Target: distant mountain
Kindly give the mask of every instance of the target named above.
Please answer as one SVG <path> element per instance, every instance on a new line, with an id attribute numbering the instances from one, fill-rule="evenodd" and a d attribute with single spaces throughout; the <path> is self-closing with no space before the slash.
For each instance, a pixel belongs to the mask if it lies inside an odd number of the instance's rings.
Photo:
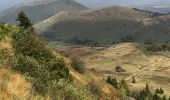
<path id="1" fill-rule="evenodd" d="M 51 40 L 56 41 L 61 41 L 65 43 L 78 44 L 87 44 L 85 45 L 94 44 L 104 45 L 123 42 L 143 42 L 141 43 L 150 42 L 160 43 L 165 42 L 170 42 L 169 35 L 170 37 L 170 31 L 169 22 L 167 22 L 168 16 L 168 14 L 166 19 L 162 14 L 160 18 L 160 16 L 154 13 L 146 12 L 127 8 L 119 7 L 111 7 L 107 8 L 96 10 L 77 11 L 67 12 L 61 12 L 48 19 L 45 20 L 35 25 L 36 29 L 46 38 L 51 41 Z"/>
<path id="2" fill-rule="evenodd" d="M 46 19 L 61 11 L 69 11 L 80 10 L 84 10 L 88 8 L 80 4 L 73 0 L 38 0 L 40 1 L 35 1 L 27 3 L 23 3 L 15 6 L 9 9 L 4 11 L 1 13 L 0 14 L 0 22 L 10 22 L 15 23 L 15 18 L 16 18 L 18 13 L 21 11 L 23 11 L 29 16 L 33 23 L 37 23 L 38 22 Z"/>
<path id="3" fill-rule="evenodd" d="M 170 12 L 170 0 L 78 0 L 76 1 L 90 8 L 102 8 L 110 6 L 115 6 L 115 5 L 119 6 L 123 6 L 133 8 L 135 7 L 136 8 L 148 10 L 156 12 L 165 13 Z"/>

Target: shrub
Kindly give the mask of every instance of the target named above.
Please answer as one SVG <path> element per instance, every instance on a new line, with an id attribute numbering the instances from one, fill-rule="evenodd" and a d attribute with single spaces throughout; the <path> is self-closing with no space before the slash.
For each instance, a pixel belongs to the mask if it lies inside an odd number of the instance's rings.
<path id="1" fill-rule="evenodd" d="M 110 84 L 117 89 L 118 89 L 118 83 L 116 78 L 114 77 L 115 78 L 111 78 L 111 76 L 108 76 L 106 80 L 107 83 Z"/>
<path id="2" fill-rule="evenodd" d="M 160 89 L 156 89 L 155 92 L 155 93 L 160 94 L 164 94 L 164 90 L 161 88 Z"/>
<path id="3" fill-rule="evenodd" d="M 44 42 L 40 39 L 38 37 L 32 30 L 27 30 L 25 31 L 21 29 L 19 32 L 20 33 L 15 33 L 13 36 L 13 46 L 15 50 L 15 55 L 17 55 L 15 59 L 16 59 L 12 67 L 14 70 L 27 75 L 28 78 L 29 76 L 28 80 L 32 82 L 33 86 L 37 92 L 43 94 L 44 96 L 47 92 L 50 85 L 52 81 L 57 81 L 60 79 L 65 79 L 69 81 L 71 81 L 71 79 L 68 68 L 67 67 L 62 58 L 56 58 L 52 51 L 46 47 Z"/>
<path id="4" fill-rule="evenodd" d="M 77 71 L 80 73 L 84 73 L 85 71 L 85 69 L 83 61 L 82 62 L 78 56 L 73 56 L 71 57 L 70 58 L 71 62 L 71 66 Z"/>
<path id="5" fill-rule="evenodd" d="M 120 82 L 119 86 L 119 90 L 122 95 L 126 97 L 127 96 L 131 96 L 131 92 L 130 91 L 127 83 L 124 79 Z"/>
<path id="6" fill-rule="evenodd" d="M 97 97 L 99 97 L 103 94 L 101 94 L 102 92 L 98 84 L 97 84 L 93 81 L 88 84 L 88 88 L 91 93 Z"/>
<path id="7" fill-rule="evenodd" d="M 120 66 L 116 66 L 115 71 L 118 72 L 125 72 L 127 71 Z"/>
<path id="8" fill-rule="evenodd" d="M 133 77 L 132 82 L 132 83 L 136 83 L 136 81 L 135 77 Z"/>
<path id="9" fill-rule="evenodd" d="M 8 49 L 0 49 L 0 64 L 4 66 L 11 66 L 12 65 L 13 57 L 13 56 Z"/>
<path id="10" fill-rule="evenodd" d="M 54 80 L 51 87 L 52 97 L 53 100 L 89 100 L 93 97 L 90 95 L 90 93 L 87 89 L 83 88 L 78 88 L 72 83 L 70 83 L 65 80 L 62 79 L 57 82 L 55 81 Z"/>

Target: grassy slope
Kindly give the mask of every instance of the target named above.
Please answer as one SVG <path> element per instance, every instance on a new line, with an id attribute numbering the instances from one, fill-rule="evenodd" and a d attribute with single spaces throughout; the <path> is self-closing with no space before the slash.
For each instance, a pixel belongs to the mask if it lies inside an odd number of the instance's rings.
<path id="1" fill-rule="evenodd" d="M 15 19 L 17 15 L 20 11 L 23 11 L 29 16 L 33 23 L 37 23 L 38 22 L 46 19 L 61 11 L 67 11 L 80 10 L 87 9 L 86 7 L 80 4 L 73 0 L 50 0 L 48 1 L 44 0 L 42 1 L 38 1 L 31 3 L 29 3 L 18 5 L 2 12 L 0 15 L 0 21 L 3 22 L 8 22 L 15 23 Z"/>
<path id="2" fill-rule="evenodd" d="M 44 98 L 37 94 L 36 94 L 33 89 L 31 83 L 27 82 L 23 76 L 19 74 L 18 74 L 10 69 L 8 65 L 0 65 L 0 77 L 1 75 L 0 82 L 0 99 L 5 100 L 20 99 L 25 100 L 29 98 L 30 99 L 35 100 L 39 99 L 43 99 Z M 10 50 L 10 54 L 8 55 L 13 55 L 13 52 L 11 44 L 11 39 L 7 38 L 0 41 L 0 49 L 3 49 Z"/>
<path id="3" fill-rule="evenodd" d="M 111 8 L 107 8 L 98 10 L 76 11 L 78 12 L 62 12 L 46 20 L 35 25 L 35 26 L 39 31 L 43 31 L 45 37 L 49 38 L 51 40 L 56 40 L 63 41 L 71 39 L 75 37 L 79 37 L 81 39 L 88 39 L 93 40 L 99 43 L 100 44 L 104 44 L 104 45 L 113 43 L 114 42 L 125 42 L 129 41 L 142 42 L 150 41 L 157 42 L 166 42 L 170 41 L 168 37 L 169 35 L 170 30 L 169 26 L 165 26 L 165 27 L 160 26 L 160 23 L 156 24 L 161 21 L 155 18 L 151 18 L 150 14 L 145 13 L 143 12 L 135 11 L 131 9 L 118 7 L 109 7 Z"/>
<path id="4" fill-rule="evenodd" d="M 108 76 L 109 75 L 115 76 L 120 80 L 124 78 L 128 81 L 131 89 L 134 90 L 139 90 L 145 87 L 145 84 L 148 83 L 153 91 L 153 93 L 156 88 L 162 87 L 167 95 L 168 97 L 170 94 L 170 90 L 169 85 L 170 75 L 169 77 L 170 70 L 169 65 L 170 67 L 170 61 L 169 63 L 170 58 L 164 56 L 158 55 L 151 56 L 149 55 L 145 55 L 142 51 L 137 48 L 138 44 L 127 43 L 124 43 L 120 44 L 111 46 L 113 47 L 107 48 L 80 48 L 73 48 L 69 50 L 71 54 L 73 54 L 80 55 L 82 59 L 85 63 L 86 68 L 93 71 L 95 73 L 99 76 L 104 77 Z M 118 73 L 114 70 L 117 65 L 122 66 L 123 70 L 124 69 L 128 71 L 124 73 Z M 136 79 L 138 83 L 132 84 L 131 83 L 132 79 L 133 75 Z"/>
<path id="5" fill-rule="evenodd" d="M 5 63 L 6 64 L 1 63 L 3 64 L 0 64 L 0 76 L 3 76 L 1 77 L 0 78 L 0 99 L 6 99 L 4 100 L 11 99 L 34 100 L 40 99 L 41 100 L 45 99 L 50 100 L 50 94 L 48 94 L 44 97 L 41 96 L 36 93 L 33 88 L 31 83 L 27 82 L 24 76 L 19 74 L 19 73 L 13 71 L 11 68 L 10 63 L 9 65 Z M 105 83 L 102 79 L 102 78 L 97 76 L 90 71 L 88 71 L 84 74 L 80 74 L 73 69 L 70 65 L 70 63 L 69 59 L 65 58 L 64 57 L 65 62 L 70 66 L 70 73 L 72 76 L 74 80 L 73 81 L 77 88 L 83 88 L 87 85 L 92 81 L 93 81 L 97 84 L 98 84 L 102 91 L 101 99 L 108 99 L 113 100 L 113 97 L 115 100 L 119 100 L 120 96 L 121 97 L 119 93 L 111 86 Z M 12 46 L 12 39 L 8 37 L 4 38 L 5 39 L 0 40 L 0 50 L 4 49 L 7 51 L 9 51 L 7 56 L 8 58 L 9 59 L 13 57 L 14 55 L 14 50 Z M 61 56 L 57 53 L 53 53 L 56 54 L 57 56 Z M 96 100 L 92 98 L 91 98 L 89 99 Z M 90 95 L 89 97 L 91 97 Z"/>

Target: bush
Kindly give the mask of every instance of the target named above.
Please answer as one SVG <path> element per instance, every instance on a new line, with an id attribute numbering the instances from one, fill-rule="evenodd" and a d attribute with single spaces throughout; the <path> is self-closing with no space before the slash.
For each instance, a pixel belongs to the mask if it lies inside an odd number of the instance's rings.
<path id="1" fill-rule="evenodd" d="M 132 82 L 132 83 L 136 83 L 136 81 L 135 77 L 133 77 Z"/>
<path id="2" fill-rule="evenodd" d="M 115 78 L 111 78 L 111 76 L 108 76 L 106 80 L 107 83 L 110 84 L 117 89 L 118 89 L 118 83 L 116 78 L 114 77 Z"/>
<path id="3" fill-rule="evenodd" d="M 164 91 L 161 87 L 160 89 L 156 89 L 155 92 L 157 94 L 164 94 Z"/>
<path id="4" fill-rule="evenodd" d="M 12 65 L 13 57 L 13 56 L 8 49 L 0 49 L 0 64 L 4 66 L 8 66 L 8 67 Z"/>
<path id="5" fill-rule="evenodd" d="M 75 56 L 71 56 L 73 57 L 70 57 L 71 62 L 71 66 L 77 71 L 80 73 L 84 73 L 85 71 L 85 69 L 83 61 L 81 61 L 79 57 Z"/>
<path id="6" fill-rule="evenodd" d="M 102 93 L 101 89 L 98 84 L 97 84 L 93 81 L 88 84 L 88 88 L 91 93 L 97 97 L 99 97 L 103 94 L 100 93 Z"/>
<path id="7" fill-rule="evenodd" d="M 93 97 L 90 95 L 90 93 L 87 89 L 83 88 L 78 88 L 72 83 L 66 82 L 68 81 L 61 79 L 63 80 L 59 80 L 59 82 L 53 81 L 51 88 L 52 94 L 52 99 L 55 100 L 89 100 Z"/>
<path id="8" fill-rule="evenodd" d="M 71 76 L 70 78 L 69 70 L 64 62 L 65 61 L 61 58 L 56 58 L 52 51 L 46 47 L 44 42 L 40 39 L 38 37 L 34 32 L 27 30 L 25 31 L 21 29 L 19 32 L 20 33 L 15 33 L 13 36 L 13 46 L 15 50 L 15 55 L 17 55 L 13 64 L 12 69 L 26 75 L 30 78 L 27 79 L 32 82 L 33 86 L 38 93 L 45 95 L 48 91 L 49 86 L 50 86 L 52 81 L 59 81 L 59 79 L 65 79 L 69 81 L 71 81 Z"/>
<path id="9" fill-rule="evenodd" d="M 115 71 L 118 72 L 126 72 L 126 70 L 119 66 L 116 66 Z"/>

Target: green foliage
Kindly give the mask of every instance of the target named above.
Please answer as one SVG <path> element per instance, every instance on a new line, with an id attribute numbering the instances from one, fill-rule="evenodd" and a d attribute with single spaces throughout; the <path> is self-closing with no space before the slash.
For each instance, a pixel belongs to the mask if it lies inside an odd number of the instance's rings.
<path id="1" fill-rule="evenodd" d="M 17 55 L 14 63 L 12 67 L 14 70 L 26 75 L 30 78 L 27 79 L 32 82 L 33 86 L 37 92 L 43 94 L 43 95 L 47 94 L 48 91 L 50 86 L 53 81 L 59 81 L 59 79 L 65 79 L 69 81 L 71 81 L 70 74 L 69 76 L 69 71 L 63 59 L 61 58 L 56 58 L 52 51 L 46 47 L 44 42 L 40 39 L 38 37 L 33 31 L 28 29 L 26 30 L 19 29 L 21 30 L 13 35 L 13 46 L 15 50 L 15 54 Z"/>
<path id="2" fill-rule="evenodd" d="M 123 79 L 120 83 L 118 83 L 116 78 L 115 77 L 113 78 L 110 76 L 108 76 L 106 80 L 107 83 L 112 85 L 112 86 L 118 90 L 119 90 L 119 91 L 123 96 L 124 97 L 130 97 L 131 95 L 131 93 L 128 87 L 128 86 L 127 82 Z"/>
<path id="3" fill-rule="evenodd" d="M 93 98 L 90 93 L 86 88 L 78 88 L 73 84 L 66 82 L 68 81 L 63 80 L 59 80 L 58 82 L 55 81 L 53 82 L 51 87 L 52 97 L 53 100 L 89 100 Z"/>
<path id="4" fill-rule="evenodd" d="M 7 66 L 8 66 L 12 65 L 13 57 L 8 49 L 0 49 L 0 65 Z"/>
<path id="5" fill-rule="evenodd" d="M 132 82 L 132 83 L 136 83 L 136 81 L 135 77 L 133 77 Z"/>
<path id="6" fill-rule="evenodd" d="M 17 27 L 14 26 L 10 24 L 5 23 L 7 24 L 3 23 L 4 24 L 0 23 L 0 40 L 5 38 L 7 36 L 11 36 L 14 32 L 18 31 Z"/>
<path id="7" fill-rule="evenodd" d="M 162 98 L 162 100 L 168 100 L 166 96 L 164 95 Z"/>
<path id="8" fill-rule="evenodd" d="M 32 24 L 31 21 L 24 12 L 21 11 L 18 15 L 16 21 L 17 19 L 18 25 L 18 26 L 25 29 L 32 28 Z"/>
<path id="9" fill-rule="evenodd" d="M 116 66 L 115 71 L 118 72 L 125 72 L 127 71 L 120 66 Z"/>
<path id="10" fill-rule="evenodd" d="M 25 56 L 29 56 L 34 58 L 40 62 L 41 63 L 45 63 L 51 60 L 51 59 L 55 59 L 55 57 L 51 51 L 49 50 L 51 49 L 46 48 L 45 43 L 40 39 L 39 39 L 37 35 L 29 30 L 25 30 L 27 31 L 21 29 L 19 32 L 14 34 L 13 37 L 13 46 L 15 49 L 17 54 L 21 54 L 20 53 L 24 55 Z"/>
<path id="11" fill-rule="evenodd" d="M 155 90 L 155 93 L 158 94 L 164 94 L 164 90 L 160 87 L 160 88 Z"/>
<path id="12" fill-rule="evenodd" d="M 121 94 L 125 97 L 127 96 L 131 96 L 131 93 L 128 86 L 127 82 L 123 79 L 120 83 L 119 86 L 119 90 Z"/>
<path id="13" fill-rule="evenodd" d="M 106 80 L 107 83 L 110 84 L 117 89 L 118 89 L 118 83 L 116 78 L 115 77 L 113 78 L 110 76 L 108 76 Z"/>
<path id="14" fill-rule="evenodd" d="M 137 98 L 135 99 L 140 100 L 168 100 L 166 96 L 165 95 L 162 97 L 159 95 L 157 94 L 161 94 L 162 92 L 163 95 L 163 89 L 159 88 L 161 89 L 157 89 L 155 90 L 155 94 L 152 94 L 151 92 L 148 84 L 147 83 L 145 89 L 141 90 Z M 160 92 L 161 92 L 161 93 L 160 93 Z"/>

